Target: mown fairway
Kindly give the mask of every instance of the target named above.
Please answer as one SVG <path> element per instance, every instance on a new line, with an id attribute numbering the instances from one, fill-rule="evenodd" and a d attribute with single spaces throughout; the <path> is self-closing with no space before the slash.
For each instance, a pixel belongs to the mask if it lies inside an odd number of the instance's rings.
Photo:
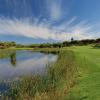
<path id="1" fill-rule="evenodd" d="M 80 72 L 79 73 L 79 77 L 77 83 L 77 85 L 71 90 L 70 97 L 69 95 L 70 100 L 100 100 L 100 49 L 96 49 L 90 46 L 82 46 L 78 47 L 75 47 L 71 48 L 74 52 L 76 56 L 76 59 L 79 65 Z"/>
<path id="2" fill-rule="evenodd" d="M 46 76 L 44 77 L 37 76 L 31 77 L 25 77 L 18 83 L 20 84 L 14 83 L 13 83 L 9 85 L 11 88 L 9 91 L 8 98 L 10 97 L 16 100 L 16 99 L 20 99 L 24 100 L 27 96 L 28 99 L 43 100 L 66 100 L 100 100 L 100 49 L 98 48 L 94 48 L 91 46 L 72 46 L 74 47 L 56 48 L 45 48 L 40 49 L 40 48 L 33 50 L 35 51 L 47 53 L 57 53 L 58 55 L 58 59 L 56 63 L 50 67 L 48 68 L 48 72 Z M 0 56 L 3 57 L 5 56 Z M 9 54 L 8 52 L 7 54 Z M 48 66 L 50 66 L 49 64 Z"/>

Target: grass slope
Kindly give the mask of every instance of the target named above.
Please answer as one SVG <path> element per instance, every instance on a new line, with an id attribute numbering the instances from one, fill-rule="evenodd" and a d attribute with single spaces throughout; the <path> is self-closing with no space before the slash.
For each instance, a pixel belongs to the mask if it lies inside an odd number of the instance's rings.
<path id="1" fill-rule="evenodd" d="M 72 88 L 75 84 L 77 82 L 75 82 L 77 75 L 77 65 L 75 61 L 75 57 L 73 52 L 63 48 L 61 49 L 57 48 L 48 48 L 44 49 L 42 49 L 38 51 L 45 52 L 51 52 L 55 53 L 56 51 L 58 54 L 58 49 L 59 49 L 58 59 L 56 63 L 52 65 L 47 65 L 50 67 L 47 67 L 47 75 L 42 77 L 40 76 L 26 77 L 22 79 L 22 80 L 17 83 L 16 82 L 9 84 L 10 89 L 8 93 L 4 95 L 4 99 L 8 94 L 8 98 L 12 100 L 44 100 L 66 100 L 66 97 L 71 87 Z"/>
<path id="2" fill-rule="evenodd" d="M 76 59 L 80 66 L 80 75 L 78 79 L 77 85 L 71 90 L 71 92 L 69 96 L 69 100 L 100 100 L 100 49 L 96 49 L 92 47 L 88 46 L 78 46 L 80 47 L 75 47 L 71 48 L 74 52 L 76 56 Z"/>
<path id="3" fill-rule="evenodd" d="M 45 52 L 49 53 L 50 52 L 55 53 L 59 51 L 59 56 L 57 61 L 53 66 L 49 67 L 47 76 L 43 77 L 37 76 L 35 76 L 31 78 L 24 78 L 19 84 L 13 83 L 15 84 L 11 84 L 12 87 L 9 93 L 9 96 L 15 99 L 15 100 L 20 98 L 22 100 L 26 98 L 30 99 L 39 100 L 80 100 L 100 100 L 100 49 L 97 49 L 90 46 L 75 46 L 77 47 L 72 46 L 74 47 L 64 48 L 60 48 L 62 49 L 56 48 L 50 48 L 34 50 L 35 51 Z M 79 72 L 78 79 L 76 78 L 77 76 L 77 72 Z M 70 93 L 69 91 L 70 89 Z"/>

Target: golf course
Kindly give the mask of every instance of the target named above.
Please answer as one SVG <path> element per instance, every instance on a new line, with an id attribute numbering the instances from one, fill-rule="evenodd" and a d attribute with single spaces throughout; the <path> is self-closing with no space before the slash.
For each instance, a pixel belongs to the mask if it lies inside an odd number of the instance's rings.
<path id="1" fill-rule="evenodd" d="M 0 100 L 100 100 L 100 0 L 0 0 Z"/>
<path id="2" fill-rule="evenodd" d="M 26 49 L 27 51 L 32 50 L 32 52 L 40 52 L 46 54 L 52 53 L 56 55 L 58 55 L 57 60 L 52 64 L 49 63 L 46 68 L 46 74 L 42 76 L 38 74 L 29 76 L 29 75 L 25 74 L 27 75 L 18 78 L 17 83 L 16 81 L 12 81 L 8 82 L 7 80 L 4 82 L 0 82 L 5 86 L 9 88 L 5 90 L 8 92 L 1 93 L 2 96 L 0 97 L 8 99 L 6 98 L 12 98 L 16 100 L 19 99 L 23 99 L 28 98 L 38 100 L 62 100 L 99 100 L 100 94 L 100 49 L 98 48 L 96 48 L 90 45 L 86 45 L 88 46 L 75 46 L 59 48 L 42 48 L 30 49 Z M 3 53 L 0 53 L 0 57 L 1 59 L 7 57 L 9 57 L 9 55 L 18 50 L 23 52 L 23 48 L 19 50 L 19 49 L 10 48 L 8 49 L 4 49 L 0 50 Z M 13 60 L 14 59 L 10 60 L 13 61 Z M 13 57 L 12 55 L 11 58 Z M 14 58 L 15 60 L 15 55 Z M 2 89 L 2 85 L 1 86 Z"/>
<path id="3" fill-rule="evenodd" d="M 73 47 L 72 49 L 74 52 L 76 56 L 76 59 L 79 65 L 79 75 L 77 83 L 73 89 L 71 90 L 70 97 L 73 97 L 69 100 L 99 100 L 100 98 L 100 49 L 91 47 L 92 46 L 80 46 L 78 47 Z"/>

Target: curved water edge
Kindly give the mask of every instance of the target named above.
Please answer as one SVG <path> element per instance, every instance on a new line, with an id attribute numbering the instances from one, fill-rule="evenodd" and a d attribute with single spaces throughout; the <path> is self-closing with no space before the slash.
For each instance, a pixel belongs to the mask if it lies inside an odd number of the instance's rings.
<path id="1" fill-rule="evenodd" d="M 46 69 L 48 68 L 46 68 L 48 64 L 54 64 L 52 63 L 56 62 L 58 56 L 57 55 L 57 54 L 48 53 L 47 55 L 47 53 L 35 52 L 31 50 L 13 50 L 15 51 L 10 51 L 10 53 L 8 52 L 7 56 L 0 58 L 0 80 L 11 80 L 16 79 L 23 76 L 39 75 L 45 75 L 46 73 Z"/>
<path id="2" fill-rule="evenodd" d="M 6 96 L 10 98 L 15 98 L 17 100 L 19 98 L 23 98 L 24 100 L 24 97 L 28 96 L 29 98 L 33 97 L 31 98 L 37 97 L 37 92 L 41 98 L 42 94 L 46 93 L 46 96 L 49 97 L 50 97 L 50 94 L 52 98 L 55 95 L 53 95 L 54 93 L 57 98 L 59 94 L 59 92 L 62 96 L 62 98 L 66 96 L 64 96 L 63 95 L 65 95 L 65 90 L 67 94 L 67 92 L 71 89 L 70 88 L 74 86 L 76 83 L 77 71 L 78 73 L 77 65 L 75 61 L 75 57 L 73 52 L 71 51 L 67 51 L 69 50 L 62 49 L 59 53 L 58 58 L 56 54 L 57 60 L 53 65 L 49 67 L 48 65 L 47 69 L 48 68 L 46 75 L 45 74 L 42 78 L 41 75 L 29 77 L 26 77 L 18 81 L 8 82 L 7 84 L 6 80 L 3 84 L 2 83 L 0 88 L 1 94 L 2 96 L 6 97 Z M 59 87 L 61 87 L 61 91 L 60 89 Z M 4 87 L 6 88 L 3 88 Z"/>

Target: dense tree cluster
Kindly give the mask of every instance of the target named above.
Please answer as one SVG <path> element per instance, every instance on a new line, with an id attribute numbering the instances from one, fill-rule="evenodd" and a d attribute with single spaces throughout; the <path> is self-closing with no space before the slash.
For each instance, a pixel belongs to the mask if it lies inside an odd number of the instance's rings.
<path id="1" fill-rule="evenodd" d="M 71 37 L 71 41 L 65 41 L 62 43 L 50 43 L 52 44 L 48 43 L 40 44 L 36 44 L 30 45 L 30 47 L 37 48 L 45 48 L 52 47 L 50 48 L 55 47 L 60 47 L 58 48 L 69 46 L 79 46 L 93 44 L 94 44 L 98 45 L 96 44 L 100 45 L 100 38 L 96 39 L 91 39 L 79 40 L 75 40 L 72 38 Z"/>
<path id="2" fill-rule="evenodd" d="M 0 48 L 4 48 L 15 47 L 16 45 L 16 43 L 14 42 L 0 42 Z"/>
<path id="3" fill-rule="evenodd" d="M 0 49 L 10 48 L 11 47 L 20 48 L 29 47 L 29 45 L 17 44 L 15 43 L 17 42 L 2 42 L 1 40 L 0 45 Z"/>

